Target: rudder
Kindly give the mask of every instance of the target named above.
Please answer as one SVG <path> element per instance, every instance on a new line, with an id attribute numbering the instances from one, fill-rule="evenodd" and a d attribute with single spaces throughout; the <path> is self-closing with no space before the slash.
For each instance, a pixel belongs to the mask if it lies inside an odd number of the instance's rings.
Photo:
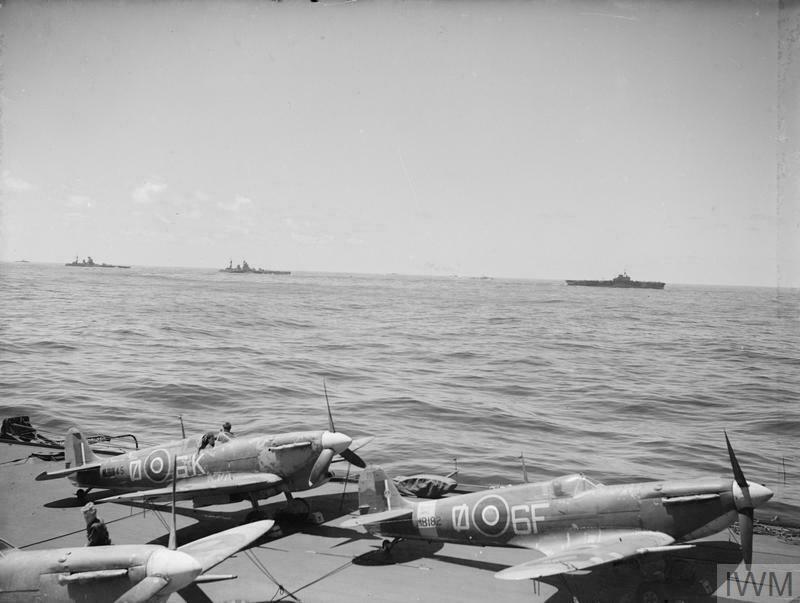
<path id="1" fill-rule="evenodd" d="M 374 513 L 414 506 L 412 502 L 402 497 L 391 479 L 381 467 L 370 465 L 363 470 L 359 478 L 359 509 L 362 514 Z"/>
<path id="2" fill-rule="evenodd" d="M 100 460 L 95 454 L 90 447 L 79 430 L 74 427 L 69 429 L 64 442 L 65 456 L 65 464 L 66 468 L 78 467 L 87 463 L 96 462 Z"/>

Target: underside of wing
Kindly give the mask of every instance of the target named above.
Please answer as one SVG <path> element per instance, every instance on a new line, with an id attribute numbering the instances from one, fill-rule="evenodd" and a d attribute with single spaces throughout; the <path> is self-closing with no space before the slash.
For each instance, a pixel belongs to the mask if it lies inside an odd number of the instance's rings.
<path id="1" fill-rule="evenodd" d="M 411 519 L 412 513 L 412 509 L 406 508 L 390 510 L 364 515 L 347 520 L 340 525 L 340 527 L 347 528 L 354 528 L 360 526 L 366 526 L 375 525 L 391 521 L 395 521 L 407 518 Z"/>
<path id="2" fill-rule="evenodd" d="M 189 555 L 198 561 L 202 567 L 202 571 L 206 572 L 240 550 L 246 547 L 270 530 L 274 524 L 274 520 L 263 520 L 244 525 L 211 535 L 182 546 L 178 550 Z"/>
<path id="3" fill-rule="evenodd" d="M 595 542 L 590 543 L 582 542 L 572 547 L 568 546 L 559 551 L 529 562 L 514 566 L 495 574 L 497 578 L 510 580 L 533 579 L 592 568 L 597 566 L 650 552 L 659 552 L 682 548 L 689 548 L 693 545 L 680 545 L 670 546 L 675 539 L 665 533 L 649 531 L 623 531 L 615 530 L 599 536 Z"/>
<path id="4" fill-rule="evenodd" d="M 210 474 L 183 479 L 176 482 L 175 491 L 175 497 L 179 500 L 190 499 L 197 495 L 206 493 L 223 494 L 227 493 L 256 491 L 277 485 L 283 480 L 280 476 L 269 473 L 221 473 L 219 474 Z M 143 490 L 111 496 L 101 499 L 96 502 L 108 502 L 137 499 L 153 499 L 172 498 L 172 485 L 165 487 Z"/>

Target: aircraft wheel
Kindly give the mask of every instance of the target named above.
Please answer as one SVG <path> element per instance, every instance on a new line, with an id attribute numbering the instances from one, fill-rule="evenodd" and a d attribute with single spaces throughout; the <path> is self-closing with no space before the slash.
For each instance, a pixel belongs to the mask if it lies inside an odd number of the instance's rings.
<path id="1" fill-rule="evenodd" d="M 387 555 L 391 553 L 392 545 L 393 547 L 393 542 L 387 539 L 384 539 L 381 544 L 381 549 L 383 553 L 387 554 Z"/>
<path id="2" fill-rule="evenodd" d="M 300 518 L 305 518 L 309 515 L 310 511 L 310 505 L 305 499 L 301 498 L 294 498 L 288 505 L 288 511 L 292 516 L 296 516 Z"/>
<path id="3" fill-rule="evenodd" d="M 303 521 L 310 515 L 310 505 L 304 498 L 292 498 L 285 507 L 281 509 L 278 513 L 280 517 L 290 521 Z"/>
<path id="4" fill-rule="evenodd" d="M 653 582 L 645 583 L 640 586 L 637 593 L 637 601 L 640 603 L 660 603 L 665 600 L 663 590 L 660 584 Z"/>
<path id="5" fill-rule="evenodd" d="M 76 497 L 78 502 L 85 505 L 88 500 L 87 494 L 88 496 L 88 494 L 87 490 L 82 489 L 78 489 L 76 493 Z"/>

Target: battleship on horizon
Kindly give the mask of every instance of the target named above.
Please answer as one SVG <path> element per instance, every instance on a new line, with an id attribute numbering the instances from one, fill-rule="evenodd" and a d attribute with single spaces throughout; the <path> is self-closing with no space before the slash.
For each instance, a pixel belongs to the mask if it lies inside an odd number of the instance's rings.
<path id="1" fill-rule="evenodd" d="M 87 259 L 79 260 L 77 255 L 75 260 L 69 263 L 65 263 L 65 266 L 78 267 L 106 268 L 119 268 L 126 269 L 130 268 L 130 265 L 113 265 L 104 263 L 96 264 L 90 255 Z"/>
<path id="2" fill-rule="evenodd" d="M 218 270 L 221 272 L 234 273 L 238 274 L 245 273 L 263 274 L 282 275 L 290 275 L 291 271 L 275 270 L 271 270 L 260 268 L 254 268 L 250 267 L 246 260 L 243 260 L 242 264 L 238 264 L 234 267 L 231 259 L 228 267 Z"/>

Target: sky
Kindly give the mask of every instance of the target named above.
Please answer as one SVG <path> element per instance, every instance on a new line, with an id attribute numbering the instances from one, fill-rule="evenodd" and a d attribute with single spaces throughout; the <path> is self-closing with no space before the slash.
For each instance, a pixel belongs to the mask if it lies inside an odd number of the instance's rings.
<path id="1" fill-rule="evenodd" d="M 779 59 L 777 2 L 658 1 L 374 0 L 195 2 L 9 1 L 0 6 L 2 45 L 2 194 L 0 198 L 0 261 L 60 262 L 91 256 L 97 261 L 145 266 L 220 267 L 246 259 L 252 266 L 300 271 L 486 276 L 543 279 L 610 278 L 625 269 L 635 279 L 697 284 L 800 286 L 800 202 L 780 178 L 777 130 L 786 99 Z"/>

